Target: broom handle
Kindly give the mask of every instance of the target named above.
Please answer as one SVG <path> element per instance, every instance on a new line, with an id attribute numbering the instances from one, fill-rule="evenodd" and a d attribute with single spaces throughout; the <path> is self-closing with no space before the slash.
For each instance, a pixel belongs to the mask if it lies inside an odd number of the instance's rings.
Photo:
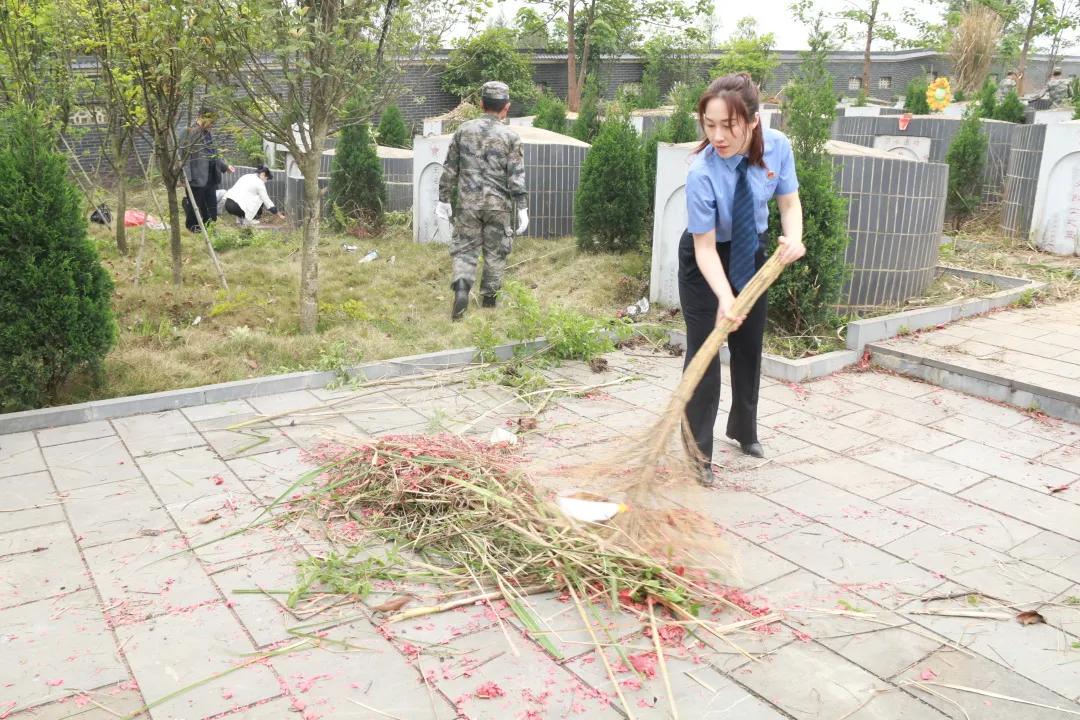
<path id="1" fill-rule="evenodd" d="M 717 355 L 721 346 L 733 328 L 733 322 L 725 318 L 713 330 L 684 371 L 682 378 L 658 426 L 643 467 L 643 473 L 637 485 L 639 490 L 648 488 L 657 471 L 656 462 L 662 455 L 673 433 L 680 425 L 685 415 L 685 410 L 694 390 L 701 380 L 708 366 Z M 779 276 L 785 267 L 779 260 L 779 252 L 775 252 L 757 272 L 736 298 L 731 314 L 738 316 L 748 314 L 751 308 Z"/>

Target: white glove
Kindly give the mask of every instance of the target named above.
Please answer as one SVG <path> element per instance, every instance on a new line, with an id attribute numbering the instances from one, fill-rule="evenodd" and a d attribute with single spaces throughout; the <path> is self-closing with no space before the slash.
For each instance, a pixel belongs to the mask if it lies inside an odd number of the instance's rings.
<path id="1" fill-rule="evenodd" d="M 435 214 L 436 216 L 445 220 L 449 220 L 452 215 L 452 208 L 449 203 L 437 202 L 435 208 Z"/>
<path id="2" fill-rule="evenodd" d="M 527 209 L 522 209 L 518 211 L 518 226 L 516 230 L 516 234 L 520 235 L 524 234 L 528 227 L 529 223 L 529 219 Z"/>

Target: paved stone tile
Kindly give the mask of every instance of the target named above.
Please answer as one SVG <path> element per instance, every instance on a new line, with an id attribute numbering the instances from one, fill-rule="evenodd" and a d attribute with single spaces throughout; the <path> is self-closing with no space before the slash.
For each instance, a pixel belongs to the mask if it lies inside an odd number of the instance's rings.
<path id="1" fill-rule="evenodd" d="M 1080 475 L 1080 447 L 1072 446 L 1062 446 L 1038 457 L 1038 461 L 1045 465 L 1050 465 L 1067 471 L 1075 474 Z"/>
<path id="2" fill-rule="evenodd" d="M 289 639 L 288 629 L 300 623 L 285 605 L 286 596 L 278 593 L 283 590 L 290 590 L 297 586 L 297 562 L 307 556 L 296 553 L 271 552 L 246 558 L 232 567 L 215 573 L 212 579 L 257 645 L 263 647 L 278 641 Z M 269 593 L 261 595 L 260 590 Z"/>
<path id="3" fill-rule="evenodd" d="M 1080 426 L 1047 416 L 1037 416 L 1023 421 L 1011 428 L 1015 431 L 1026 435 L 1039 437 L 1056 442 L 1062 445 L 1074 445 L 1080 441 Z"/>
<path id="4" fill-rule="evenodd" d="M 0 501 L 5 512 L 0 513 L 0 534 L 14 530 L 63 521 L 65 518 L 48 472 L 38 472 L 25 475 L 11 476 L 0 479 Z"/>
<path id="5" fill-rule="evenodd" d="M 744 485 L 747 490 L 759 495 L 763 495 L 790 487 L 805 481 L 811 477 L 790 467 L 774 463 L 767 464 L 746 470 L 738 474 L 733 480 L 738 483 Z"/>
<path id="6" fill-rule="evenodd" d="M 589 629 L 604 643 L 613 643 L 625 638 L 630 638 L 628 645 L 646 645 L 651 641 L 640 638 L 643 625 L 640 619 L 630 614 L 612 610 L 605 602 L 605 597 L 598 598 L 586 608 L 589 626 L 583 622 L 576 603 L 571 599 L 551 592 L 525 598 L 522 602 L 535 618 L 540 629 L 540 633 L 533 633 L 525 629 L 512 610 L 507 614 L 523 633 L 539 642 L 546 638 L 560 653 L 560 659 L 569 659 L 589 652 L 595 648 L 590 636 Z"/>
<path id="7" fill-rule="evenodd" d="M 951 414 L 958 413 L 971 417 L 993 423 L 1002 427 L 1015 427 L 1028 419 L 1021 410 L 1007 405 L 994 403 L 972 396 L 938 387 L 926 386 L 931 388 L 931 392 L 920 397 L 920 401 L 929 403 L 945 410 Z"/>
<path id="8" fill-rule="evenodd" d="M 341 412 L 347 419 L 366 433 L 373 435 L 385 434 L 389 432 L 404 432 L 403 428 L 418 426 L 425 427 L 431 423 L 431 418 L 399 403 L 391 398 L 374 396 L 371 404 Z"/>
<path id="9" fill-rule="evenodd" d="M 1038 567 L 1069 579 L 1080 584 L 1080 542 L 1051 532 L 1043 531 L 1008 551 L 1010 555 Z"/>
<path id="10" fill-rule="evenodd" d="M 843 453 L 875 441 L 874 436 L 798 410 L 792 409 L 760 420 L 760 424 L 792 435 L 809 443 L 837 452 Z"/>
<path id="11" fill-rule="evenodd" d="M 750 540 L 758 542 L 785 534 L 795 529 L 810 524 L 810 520 L 779 504 L 748 492 L 740 492 L 717 490 L 696 496 L 697 501 L 692 507 L 734 532 Z"/>
<path id="12" fill-rule="evenodd" d="M 143 537 L 84 550 L 85 559 L 104 602 L 110 622 L 117 626 L 142 621 L 154 616 L 219 601 L 220 595 L 195 557 L 188 552 L 178 533 L 170 532 L 154 537 Z"/>
<path id="13" fill-rule="evenodd" d="M 812 383 L 804 385 L 793 384 L 778 384 L 760 389 L 761 397 L 767 398 L 787 406 L 818 417 L 832 420 L 850 414 L 859 410 L 859 406 L 830 394 L 816 391 L 816 386 Z"/>
<path id="14" fill-rule="evenodd" d="M 323 647 L 297 650 L 274 658 L 271 663 L 282 679 L 282 689 L 287 692 L 290 706 L 300 718 L 306 711 L 317 717 L 365 720 L 386 717 L 407 718 L 411 720 L 450 720 L 456 713 L 440 694 L 428 690 L 421 674 L 415 663 L 373 632 L 372 625 L 365 623 L 354 623 L 327 631 Z"/>
<path id="15" fill-rule="evenodd" d="M 22 475 L 46 470 L 46 465 L 36 442 L 34 434 L 30 432 L 0 435 L 0 477 L 5 477 L 13 475 Z"/>
<path id="16" fill-rule="evenodd" d="M 1072 636 L 1080 638 L 1080 583 L 1069 588 L 1055 599 L 1053 605 L 1043 606 L 1040 610 L 1049 624 L 1062 630 Z M 1073 697 L 1080 703 L 1080 698 Z M 1074 649 L 1080 649 L 1074 646 L 1070 646 Z"/>
<path id="17" fill-rule="evenodd" d="M 1070 585 L 1070 581 L 962 538 L 945 533 L 936 528 L 927 527 L 887 545 L 882 549 L 907 559 L 916 565 L 945 576 L 962 586 L 978 590 L 991 596 L 1021 603 L 1047 599 L 1063 591 Z"/>
<path id="18" fill-rule="evenodd" d="M 883 440 L 860 449 L 852 455 L 865 463 L 896 474 L 907 479 L 924 484 L 949 493 L 956 493 L 974 485 L 986 477 L 986 473 L 945 459 L 933 454 L 926 453 L 898 444 Z"/>
<path id="19" fill-rule="evenodd" d="M 1077 636 L 1067 634 L 1049 624 L 1022 625 L 1012 620 L 986 620 L 940 615 L 908 614 L 913 621 L 945 636 L 981 656 L 994 662 L 1003 663 L 1016 673 L 1067 698 L 1075 698 L 1080 687 L 1080 663 L 1074 662 L 1076 652 L 1070 645 L 1077 640 Z M 930 603 L 932 609 L 956 607 L 947 603 Z M 910 609 L 927 607 L 922 603 L 913 603 Z"/>
<path id="20" fill-rule="evenodd" d="M 0 611 L 0 643 L 5 659 L 3 690 L 0 700 L 0 712 L 32 706 L 65 697 L 78 690 L 92 689 L 126 680 L 128 675 L 117 653 L 114 640 L 105 623 L 94 592 L 87 590 L 60 598 L 30 603 Z"/>
<path id="21" fill-rule="evenodd" d="M 885 439 L 926 452 L 932 452 L 956 443 L 959 438 L 955 435 L 935 429 L 924 424 L 913 422 L 875 410 L 865 410 L 840 418 L 840 424 L 870 433 L 878 438 Z"/>
<path id="22" fill-rule="evenodd" d="M 810 462 L 799 465 L 799 471 L 833 486 L 871 500 L 877 499 L 911 485 L 912 481 L 850 457 L 823 458 L 820 462 Z M 862 449 L 852 452 L 857 456 L 862 453 Z"/>
<path id="23" fill-rule="evenodd" d="M 876 371 L 866 372 L 848 372 L 838 374 L 846 380 L 910 398 L 924 396 L 936 390 L 935 386 L 920 381 L 889 373 Z"/>
<path id="24" fill-rule="evenodd" d="M 779 720 L 784 716 L 709 665 L 669 655 L 665 649 L 665 659 L 679 717 L 693 718 L 697 720 Z M 642 678 L 625 665 L 614 651 L 607 651 L 607 657 L 612 666 L 619 668 L 616 678 L 635 718 L 642 720 L 665 720 L 671 717 L 671 705 L 661 676 Z M 568 664 L 568 668 L 590 685 L 613 694 L 610 678 L 596 650 Z M 615 698 L 614 705 L 621 709 L 621 703 Z"/>
<path id="25" fill-rule="evenodd" d="M 137 462 L 151 486 L 167 506 L 190 501 L 232 490 L 238 491 L 243 489 L 224 462 L 207 446 L 162 453 L 152 456 L 138 458 Z"/>
<path id="26" fill-rule="evenodd" d="M 125 448 L 120 438 L 114 435 L 101 438 L 51 446 L 44 449 L 44 456 L 57 487 L 61 491 L 140 477 L 140 470 Z"/>
<path id="27" fill-rule="evenodd" d="M 292 415 L 304 412 L 318 412 L 324 409 L 325 403 L 307 390 L 301 390 L 252 398 L 247 401 L 257 412 L 267 416 L 274 415 Z M 272 421 L 278 424 L 288 421 L 283 418 L 276 418 Z"/>
<path id="28" fill-rule="evenodd" d="M 89 485 L 64 493 L 64 502 L 72 526 L 84 548 L 173 529 L 173 522 L 144 478 L 137 478 L 108 483 Z"/>
<path id="29" fill-rule="evenodd" d="M 243 400 L 228 401 L 190 407 L 181 410 L 185 417 L 193 424 L 213 419 L 226 418 L 236 418 L 236 422 L 256 414 L 255 409 L 247 402 Z"/>
<path id="30" fill-rule="evenodd" d="M 41 447 L 47 447 L 53 445 L 95 439 L 115 434 L 113 427 L 106 421 L 95 421 L 67 426 L 36 431 L 38 442 Z"/>
<path id="31" fill-rule="evenodd" d="M 940 584 L 942 580 L 933 574 L 869 544 L 844 536 L 839 532 L 818 523 L 799 529 L 766 543 L 765 547 L 790 561 L 887 607 L 894 608 L 907 601 L 909 596 L 918 596 Z"/>
<path id="32" fill-rule="evenodd" d="M 1067 484 L 1075 480 L 1077 476 L 1072 473 L 1027 459 L 1001 449 L 1006 446 L 990 446 L 968 440 L 956 444 L 938 451 L 937 455 L 1025 487 L 1044 492 L 1049 488 Z"/>
<path id="33" fill-rule="evenodd" d="M 356 443 L 362 440 L 366 434 L 344 417 L 339 415 L 329 416 L 298 420 L 295 424 L 281 426 L 280 431 L 296 445 L 306 450 L 311 451 L 328 444 Z"/>
<path id="34" fill-rule="evenodd" d="M 1046 439 L 1019 432 L 1001 428 L 992 423 L 957 414 L 934 423 L 935 427 L 957 436 L 993 447 L 1006 448 L 1013 454 L 1031 459 L 1052 451 L 1058 447 L 1057 443 Z"/>
<path id="35" fill-rule="evenodd" d="M 1061 712 L 987 697 L 943 687 L 942 684 L 967 687 L 1064 709 L 1080 713 L 1080 704 L 1072 702 L 1005 668 L 1001 664 L 980 656 L 968 657 L 955 650 L 944 649 L 928 657 L 916 667 L 896 678 L 897 682 L 920 682 L 924 672 L 930 669 L 934 674 L 933 685 L 924 684 L 932 693 L 913 685 L 906 686 L 910 692 L 954 720 L 1017 720 L 1059 720 L 1065 715 Z"/>
<path id="36" fill-rule="evenodd" d="M 948 410 L 925 402 L 919 399 L 849 382 L 849 388 L 843 396 L 847 401 L 878 412 L 887 414 L 895 418 L 925 425 L 942 419 L 950 414 Z"/>
<path id="37" fill-rule="evenodd" d="M 520 656 L 514 657 L 502 632 L 495 627 L 484 631 L 460 637 L 445 646 L 431 650 L 442 653 L 437 664 L 425 665 L 435 684 L 455 705 L 459 712 L 473 720 L 505 720 L 529 710 L 535 711 L 532 717 L 539 719 L 562 718 L 573 705 L 581 706 L 579 712 L 590 718 L 613 719 L 623 717 L 611 707 L 613 693 L 589 689 L 575 676 L 567 672 L 531 641 L 518 634 L 512 638 Z M 477 689 L 489 682 L 498 686 L 505 695 L 489 699 L 475 697 Z"/>
<path id="38" fill-rule="evenodd" d="M 662 411 L 672 397 L 672 390 L 668 388 L 647 381 L 633 381 L 604 389 L 607 394 L 637 407 L 650 408 L 655 411 Z"/>
<path id="39" fill-rule="evenodd" d="M 292 488 L 294 484 L 317 466 L 307 455 L 305 451 L 298 448 L 290 448 L 284 450 L 231 460 L 226 464 L 259 499 L 266 503 L 273 502 L 283 493 Z"/>
<path id="40" fill-rule="evenodd" d="M 828 647 L 841 656 L 881 678 L 887 678 L 905 669 L 943 645 L 943 639 L 907 620 L 807 571 L 801 570 L 762 586 L 758 591 L 767 598 L 771 609 L 786 614 L 785 624 L 797 631 L 805 642 L 807 637 Z"/>
<path id="41" fill-rule="evenodd" d="M 148 621 L 118 628 L 117 634 L 144 697 L 152 703 L 187 686 L 240 665 L 248 659 L 241 654 L 254 652 L 254 648 L 240 625 L 223 604 L 219 603 L 183 613 L 164 615 Z M 270 668 L 256 662 L 157 705 L 150 712 L 154 720 L 188 718 L 202 718 L 278 695 L 280 691 Z"/>
<path id="42" fill-rule="evenodd" d="M 89 689 L 69 695 L 56 701 L 34 707 L 10 716 L 11 720 L 72 720 L 110 720 L 136 713 L 146 705 L 131 680 L 95 689 Z M 0 701 L 0 712 L 4 712 L 6 708 L 4 701 Z M 14 708 L 14 701 L 7 701 Z"/>
<path id="43" fill-rule="evenodd" d="M 936 527 L 993 549 L 1004 552 L 1040 533 L 1038 528 L 945 493 L 920 485 L 916 485 L 879 500 L 884 505 Z"/>
<path id="44" fill-rule="evenodd" d="M 765 583 L 788 574 L 797 569 L 795 565 L 756 544 L 731 533 L 726 533 L 725 542 L 729 545 L 734 565 L 732 578 L 725 581 L 731 585 L 744 588 L 755 588 Z"/>
<path id="45" fill-rule="evenodd" d="M 799 720 L 834 720 L 841 717 L 862 720 L 930 720 L 944 716 L 902 691 L 882 692 L 891 686 L 819 644 L 796 642 L 784 647 L 761 663 L 744 666 L 734 675 L 738 681 Z"/>
<path id="46" fill-rule="evenodd" d="M 919 521 L 818 480 L 809 480 L 804 483 L 769 495 L 769 498 L 815 520 L 873 545 L 882 545 L 902 537 L 924 525 Z"/>
<path id="47" fill-rule="evenodd" d="M 250 556 L 273 550 L 284 551 L 294 546 L 286 533 L 276 533 L 265 524 L 271 517 L 263 515 L 264 507 L 256 498 L 245 490 L 235 491 L 230 489 L 220 493 L 209 494 L 201 498 L 184 503 L 174 503 L 167 508 L 197 556 L 208 564 L 229 563 Z"/>
<path id="48" fill-rule="evenodd" d="M 759 440 L 762 444 L 768 458 L 772 458 L 807 448 L 812 447 L 809 443 L 785 432 L 762 426 L 759 426 L 758 433 Z M 731 451 L 741 454 L 741 450 L 730 439 L 722 438 L 724 444 L 728 445 Z M 726 431 L 726 415 L 722 425 L 718 422 L 718 428 L 722 427 Z M 786 408 L 781 407 L 780 413 Z"/>
<path id="49" fill-rule="evenodd" d="M 1027 338 L 1009 333 L 997 332 L 995 326 L 993 331 L 986 330 L 975 333 L 970 339 L 1040 359 L 1056 358 L 1069 352 L 1070 348 L 1053 344 L 1052 338 L 1047 338 L 1036 343 Z M 1016 325 L 1010 325 L 1011 329 L 1024 326 Z M 1036 331 L 1046 335 L 1041 329 Z"/>
<path id="50" fill-rule="evenodd" d="M 90 587 L 90 583 L 77 547 L 66 523 L 57 523 L 0 534 L 0 607 L 29 602 Z"/>
<path id="51" fill-rule="evenodd" d="M 445 612 L 395 624 L 386 628 L 390 636 L 400 648 L 405 641 L 424 647 L 445 645 L 457 638 L 484 630 L 496 625 L 498 617 L 502 617 L 505 625 L 511 615 L 507 608 L 499 606 L 497 610 L 487 605 L 472 605 Z M 369 597 L 368 602 L 384 598 Z M 431 604 L 418 599 L 416 604 Z"/>
<path id="52" fill-rule="evenodd" d="M 1075 540 L 1080 540 L 1080 525 L 1077 521 L 1077 509 L 1075 505 L 1051 495 L 1027 489 L 996 478 L 991 478 L 961 493 L 961 497 L 1041 528 L 1053 531 Z"/>
<path id="53" fill-rule="evenodd" d="M 255 455 L 287 448 L 293 445 L 292 441 L 282 433 L 279 428 L 261 423 L 257 426 L 247 427 L 233 430 L 227 429 L 241 422 L 257 418 L 256 414 L 243 417 L 221 417 L 198 422 L 194 424 L 209 444 L 221 458 L 226 460 L 249 455 Z"/>
<path id="54" fill-rule="evenodd" d="M 149 415 L 140 415 L 112 420 L 118 433 L 127 445 L 127 449 L 136 457 L 190 448 L 204 444 L 204 440 L 182 413 L 178 409 Z"/>
<path id="55" fill-rule="evenodd" d="M 1024 373 L 1029 370 L 1061 380 L 1059 378 L 1074 379 L 1080 378 L 1080 365 L 1077 361 L 1080 357 L 1080 353 L 1073 351 L 1068 355 L 1062 356 L 1057 359 L 1050 359 L 1024 351 L 1006 350 L 998 357 L 1014 373 Z"/>

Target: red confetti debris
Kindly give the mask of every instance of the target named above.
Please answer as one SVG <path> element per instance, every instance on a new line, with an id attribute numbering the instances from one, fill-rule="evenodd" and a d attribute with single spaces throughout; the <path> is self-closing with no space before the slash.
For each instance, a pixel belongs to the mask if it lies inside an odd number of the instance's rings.
<path id="1" fill-rule="evenodd" d="M 479 686 L 474 693 L 474 697 L 485 699 L 492 699 L 506 695 L 503 690 L 495 682 L 486 682 Z"/>
<path id="2" fill-rule="evenodd" d="M 221 485 L 224 483 L 224 479 L 219 475 L 214 475 L 211 479 L 215 485 Z"/>
<path id="3" fill-rule="evenodd" d="M 920 679 L 924 681 L 928 681 L 933 680 L 937 677 L 937 673 L 933 670 L 929 668 L 925 668 L 920 674 Z"/>
<path id="4" fill-rule="evenodd" d="M 655 677 L 657 673 L 657 666 L 658 658 L 655 652 L 645 652 L 634 655 L 629 655 L 628 658 L 633 668 L 647 678 Z"/>
<path id="5" fill-rule="evenodd" d="M 55 687 L 62 686 L 64 683 L 64 679 L 51 679 L 46 681 L 47 686 Z"/>

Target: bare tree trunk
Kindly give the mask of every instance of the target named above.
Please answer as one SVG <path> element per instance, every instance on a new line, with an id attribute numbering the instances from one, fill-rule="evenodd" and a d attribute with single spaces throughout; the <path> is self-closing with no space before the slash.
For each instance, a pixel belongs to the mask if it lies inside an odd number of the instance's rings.
<path id="1" fill-rule="evenodd" d="M 876 21 L 876 17 L 879 7 L 879 0 L 873 0 L 870 6 L 869 17 L 867 24 L 863 59 L 862 82 L 862 90 L 869 96 L 870 88 L 871 49 Z"/>
<path id="2" fill-rule="evenodd" d="M 578 92 L 578 99 L 580 104 L 581 93 L 585 85 L 590 51 L 591 47 L 591 31 L 595 15 L 595 1 L 590 4 L 587 16 L 586 28 L 583 40 L 582 62 L 578 72 L 578 77 L 576 85 Z"/>
<path id="3" fill-rule="evenodd" d="M 577 86 L 576 51 L 575 24 L 575 8 L 576 0 L 568 0 L 567 76 L 568 83 L 567 98 L 567 106 L 570 111 L 577 112 L 580 108 L 580 90 Z"/>
<path id="4" fill-rule="evenodd" d="M 1025 93 L 1026 67 L 1032 39 L 1034 23 L 1035 23 L 1039 0 L 1033 0 L 1024 40 L 1019 60 L 1018 67 L 1017 94 L 1021 96 Z"/>
<path id="5" fill-rule="evenodd" d="M 318 248 L 320 232 L 321 199 L 318 181 L 318 176 L 325 133 L 312 132 L 311 147 L 302 159 L 301 168 L 304 178 L 304 210 L 302 246 L 299 308 L 300 312 L 300 331 L 303 335 L 316 333 L 318 319 Z"/>
<path id="6" fill-rule="evenodd" d="M 128 154 L 128 144 L 125 136 L 121 130 L 113 137 L 114 163 L 114 169 L 116 173 L 117 185 L 117 208 L 115 218 L 115 238 L 118 250 L 123 255 L 128 255 L 129 251 L 126 238 L 126 229 L 124 221 L 124 217 L 127 207 L 127 187 L 128 183 L 126 173 Z"/>

